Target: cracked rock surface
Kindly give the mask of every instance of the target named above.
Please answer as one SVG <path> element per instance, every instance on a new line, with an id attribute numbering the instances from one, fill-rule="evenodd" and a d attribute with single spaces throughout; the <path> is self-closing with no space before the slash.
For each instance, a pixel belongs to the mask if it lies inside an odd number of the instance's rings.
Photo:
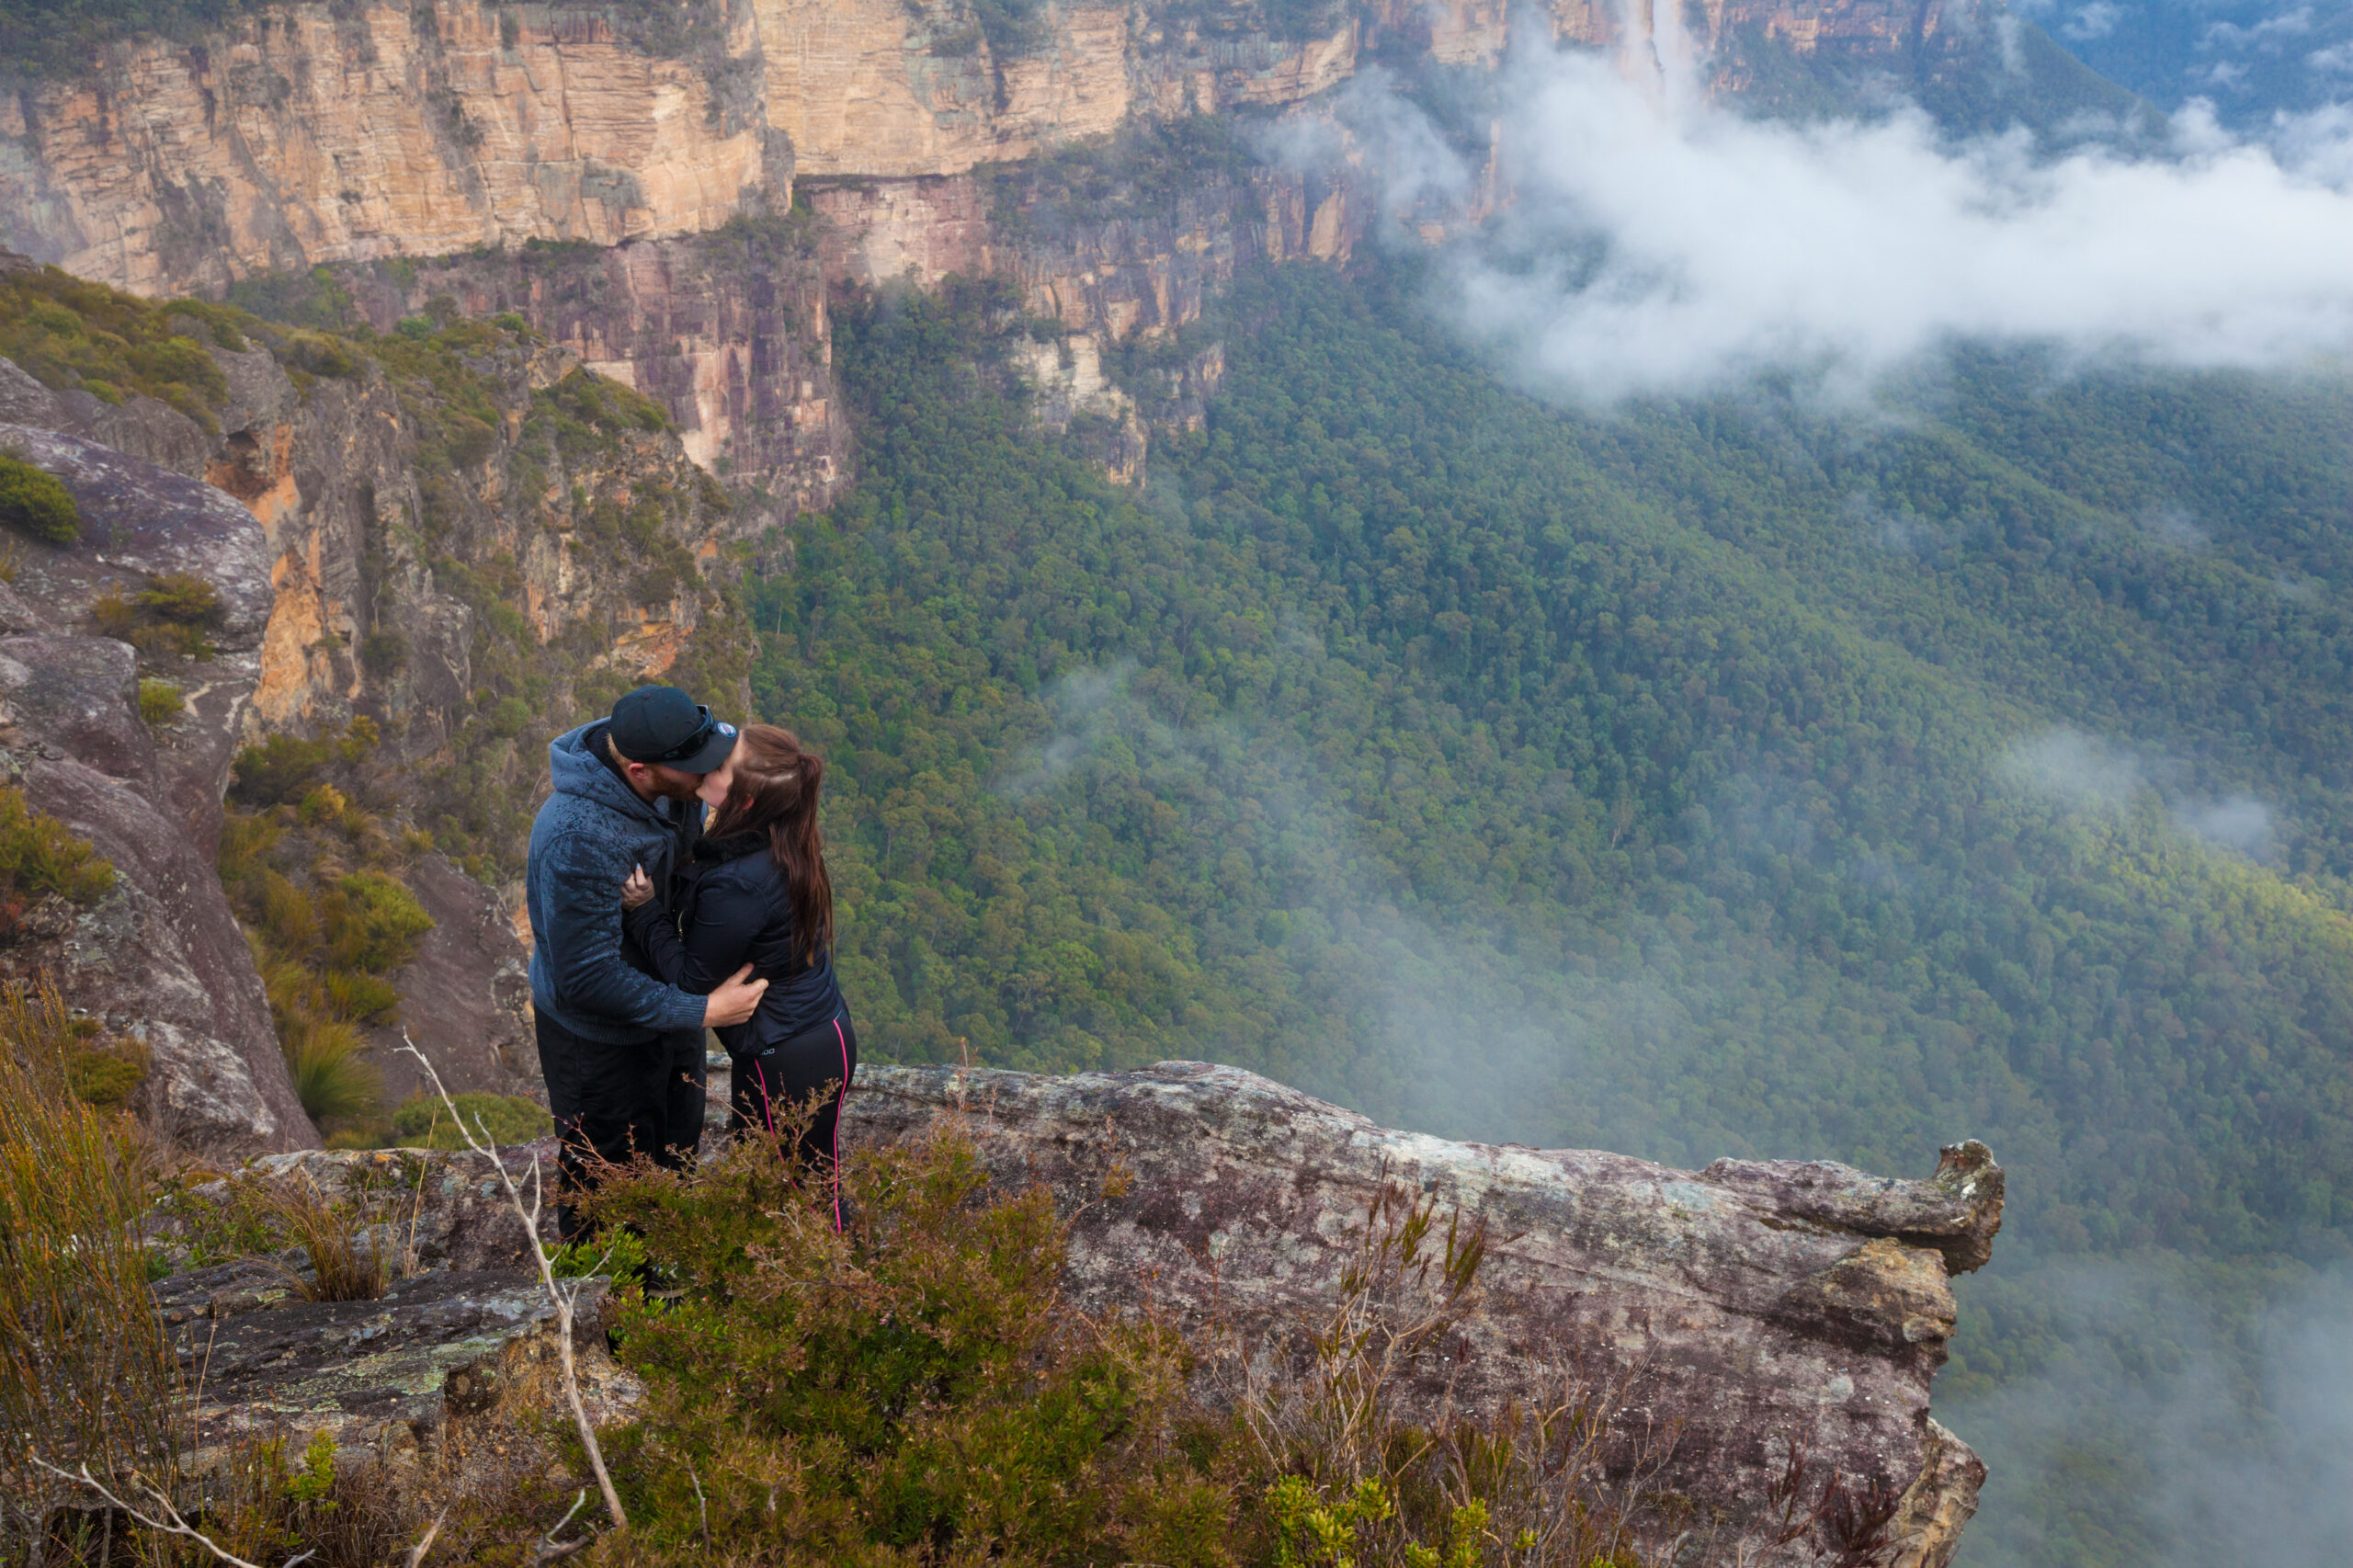
<path id="1" fill-rule="evenodd" d="M 978 1069 L 861 1067 L 844 1142 L 904 1140 L 949 1117 L 966 1127 L 998 1181 L 1045 1184 L 1071 1222 L 1067 1286 L 1086 1310 L 1153 1308 L 1195 1326 L 1222 1324 L 1253 1336 L 1313 1318 L 1329 1306 L 1372 1198 L 1387 1185 L 1426 1197 L 1488 1228 L 1480 1303 L 1441 1356 L 1423 1364 L 1415 1395 L 1426 1407 L 1483 1410 L 1531 1397 L 1569 1366 L 1588 1382 L 1630 1387 L 1631 1415 L 1673 1441 L 1661 1481 L 1735 1526 L 1757 1517 L 1793 1443 L 1857 1486 L 1877 1481 L 1903 1491 L 1889 1568 L 1939 1568 L 1951 1557 L 1985 1472 L 1972 1452 L 1929 1418 L 1929 1389 L 1956 1322 L 1949 1277 L 1985 1262 L 2003 1207 L 2003 1173 L 1982 1143 L 1951 1147 L 1928 1180 L 1891 1180 L 1828 1163 L 1722 1161 L 1693 1174 L 1609 1153 L 1462 1143 L 1389 1129 L 1245 1071 L 1198 1062 L 1165 1062 L 1142 1071 L 1051 1077 Z"/>

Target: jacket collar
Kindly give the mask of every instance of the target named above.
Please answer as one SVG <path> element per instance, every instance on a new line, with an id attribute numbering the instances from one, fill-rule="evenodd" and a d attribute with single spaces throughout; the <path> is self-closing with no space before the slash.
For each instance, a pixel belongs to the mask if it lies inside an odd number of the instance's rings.
<path id="1" fill-rule="evenodd" d="M 756 831 L 733 834 L 717 838 L 704 837 L 698 840 L 693 848 L 694 858 L 699 861 L 728 861 L 766 851 L 768 846 L 767 834 Z"/>

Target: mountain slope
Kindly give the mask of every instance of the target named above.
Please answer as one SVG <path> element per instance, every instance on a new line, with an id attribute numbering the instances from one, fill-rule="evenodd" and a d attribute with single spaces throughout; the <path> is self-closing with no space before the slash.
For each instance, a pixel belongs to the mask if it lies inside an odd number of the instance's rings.
<path id="1" fill-rule="evenodd" d="M 2345 387 L 2195 376 L 2050 385 L 2032 357 L 1965 358 L 1950 378 L 1868 418 L 1830 416 L 1757 397 L 1583 419 L 1532 403 L 1417 322 L 1413 284 L 1285 269 L 1229 301 L 1227 379 L 1200 434 L 1170 446 L 1146 494 L 1120 494 L 1033 433 L 996 335 L 1017 324 L 1002 296 L 886 297 L 836 324 L 867 464 L 850 501 L 791 528 L 791 567 L 757 586 L 759 705 L 833 756 L 846 983 L 884 1054 L 1058 1068 L 1194 1054 L 1256 1067 L 1392 1121 L 1461 1136 L 1605 1146 L 1687 1161 L 1729 1152 L 1833 1156 L 1880 1168 L 1939 1138 L 1985 1136 L 2018 1174 L 1995 1332 L 1964 1330 L 1957 1388 L 2031 1387 L 2060 1346 L 2054 1281 L 2077 1258 L 2237 1258 L 2270 1270 L 2345 1257 L 2353 1145 L 2353 924 L 2345 916 L 2345 590 L 2321 525 L 2345 461 L 2325 433 L 2353 404 Z M 2088 1493 L 2048 1506 L 2121 1517 L 2132 1499 Z"/>

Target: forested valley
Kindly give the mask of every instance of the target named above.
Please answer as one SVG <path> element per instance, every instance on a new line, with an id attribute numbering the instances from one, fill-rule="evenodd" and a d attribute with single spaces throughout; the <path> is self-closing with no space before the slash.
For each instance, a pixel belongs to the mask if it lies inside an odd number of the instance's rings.
<path id="1" fill-rule="evenodd" d="M 1685 1165 L 1729 1154 L 1836 1158 L 1889 1174 L 1924 1174 L 1939 1142 L 1982 1136 L 2011 1169 L 2012 1210 L 1994 1268 L 1962 1283 L 1962 1328 L 1938 1408 L 1995 1466 L 1986 1510 L 1962 1549 L 1972 1564 L 2182 1562 L 2226 1546 L 2262 1484 L 2292 1487 L 2294 1415 L 2267 1381 L 2281 1324 L 2335 1278 L 2353 1220 L 2353 928 L 2345 505 L 2353 392 L 2341 379 L 2087 369 L 2025 349 L 1965 349 L 1859 408 L 1783 387 L 1582 415 L 1506 386 L 1419 309 L 1423 280 L 1410 265 L 1281 269 L 1240 285 L 1197 333 L 1222 335 L 1228 369 L 1200 430 L 1161 439 L 1141 491 L 1114 487 L 1031 421 L 1001 347 L 1018 312 L 989 285 L 866 297 L 835 320 L 859 426 L 861 481 L 846 503 L 780 530 L 754 581 L 756 708 L 829 753 L 845 985 L 882 1056 L 1062 1070 L 1194 1056 L 1243 1064 L 1397 1124 L 1462 1138 L 1614 1148 Z M 2185 1448 L 2172 1414 L 2190 1387 L 2211 1393 Z"/>

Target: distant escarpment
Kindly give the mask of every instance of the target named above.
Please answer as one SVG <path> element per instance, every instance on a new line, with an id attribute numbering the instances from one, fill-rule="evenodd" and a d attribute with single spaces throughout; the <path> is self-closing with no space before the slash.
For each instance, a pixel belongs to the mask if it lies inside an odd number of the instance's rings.
<path id="1" fill-rule="evenodd" d="M 514 312 L 573 356 L 661 403 L 694 460 L 755 496 L 756 514 L 829 506 L 847 479 L 849 433 L 829 370 L 827 289 L 987 272 L 1016 280 L 1029 312 L 1063 329 L 1027 352 L 1049 427 L 1084 420 L 1112 433 L 1100 455 L 1116 477 L 1138 476 L 1153 421 L 1189 418 L 1219 370 L 1213 348 L 1127 386 L 1112 368 L 1125 347 L 1184 325 L 1238 264 L 1307 256 L 1344 259 L 1370 222 L 1380 169 L 1343 157 L 1319 175 L 1262 164 L 1233 142 L 1209 149 L 1187 127 L 1231 128 L 1233 114 L 1324 116 L 1325 100 L 1370 64 L 1458 73 L 1495 68 L 1521 28 L 1647 60 L 1653 13 L 1563 0 L 1518 13 L 1492 0 L 1091 5 L 1049 1 L 977 7 L 961 0 L 698 0 L 676 6 L 504 6 L 436 0 L 427 4 L 263 6 L 201 38 L 127 34 L 0 98 L 0 243 L 74 273 L 152 296 L 224 292 L 329 265 L 380 333 L 441 296 L 470 315 Z M 1826 61 L 1922 79 L 1952 37 L 1980 33 L 1977 0 L 1730 2 L 1706 7 L 1702 38 L 1720 87 L 1796 100 Z M 1493 149 L 1469 222 L 1506 197 Z M 1063 181 L 1074 159 L 1093 186 Z"/>

